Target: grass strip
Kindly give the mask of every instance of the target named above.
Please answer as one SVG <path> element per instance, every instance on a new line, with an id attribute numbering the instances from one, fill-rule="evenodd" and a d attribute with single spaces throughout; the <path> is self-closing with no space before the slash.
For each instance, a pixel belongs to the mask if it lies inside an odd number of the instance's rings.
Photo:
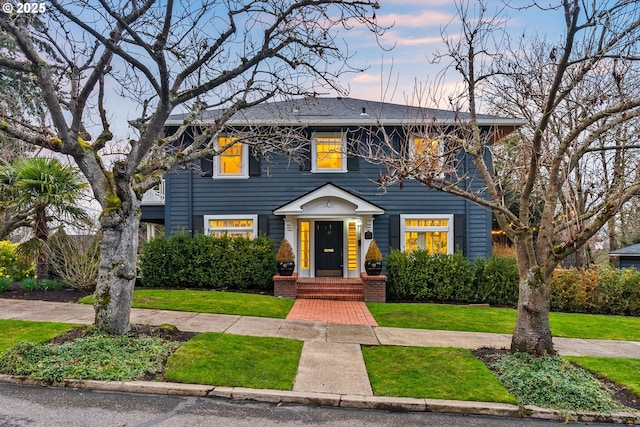
<path id="1" fill-rule="evenodd" d="M 168 359 L 164 375 L 167 380 L 177 382 L 265 389 L 292 390 L 297 370 L 303 343 L 299 341 L 281 338 L 240 336 L 217 333 L 204 333 L 196 336 L 186 343 Z"/>
<path id="2" fill-rule="evenodd" d="M 0 335 L 0 354 L 5 352 L 9 348 L 22 341 L 28 341 L 34 343 L 43 343 L 49 341 L 55 337 L 63 334 L 78 326 L 73 324 L 64 323 L 42 322 L 6 319 L 0 319 L 0 329 L 2 332 Z"/>
<path id="3" fill-rule="evenodd" d="M 640 396 L 640 359 L 617 358 L 597 357 L 564 357 L 568 360 L 573 362 L 590 371 L 626 388 L 637 396 Z"/>
<path id="4" fill-rule="evenodd" d="M 505 389 L 487 367 L 472 355 L 469 350 L 453 348 L 433 348 L 386 346 L 362 347 L 363 355 L 374 394 L 378 396 L 390 396 L 494 402 L 517 403 L 516 399 Z"/>
<path id="5" fill-rule="evenodd" d="M 135 290 L 133 296 L 132 307 L 192 312 L 224 314 L 276 318 L 284 319 L 293 305 L 293 300 L 264 295 L 251 294 L 234 292 L 224 292 L 208 290 L 172 290 L 142 289 Z M 88 296 L 79 301 L 83 303 L 92 304 L 92 296 Z"/>
<path id="6" fill-rule="evenodd" d="M 379 326 L 406 328 L 512 334 L 514 329 L 516 318 L 516 310 L 507 308 L 461 305 L 401 303 L 366 303 L 369 309 Z M 551 312 L 550 319 L 552 334 L 557 337 L 640 341 L 640 318 L 634 317 L 581 314 L 577 313 L 561 313 Z"/>

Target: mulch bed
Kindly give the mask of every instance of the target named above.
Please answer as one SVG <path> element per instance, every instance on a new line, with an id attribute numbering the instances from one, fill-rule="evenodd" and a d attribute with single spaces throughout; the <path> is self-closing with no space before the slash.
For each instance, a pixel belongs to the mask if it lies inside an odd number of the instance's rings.
<path id="1" fill-rule="evenodd" d="M 186 342 L 198 333 L 182 331 L 172 326 L 157 326 L 137 324 L 133 324 L 127 335 L 134 337 L 145 336 L 164 339 L 169 341 Z M 72 330 L 51 340 L 50 343 L 55 344 L 62 344 L 83 337 L 91 330 L 91 326 L 82 326 Z"/>
<path id="2" fill-rule="evenodd" d="M 0 292 L 0 298 L 10 299 L 33 300 L 40 300 L 54 302 L 76 302 L 82 298 L 93 293 L 93 289 L 82 290 L 78 289 L 43 290 L 29 291 L 23 291 L 19 283 L 14 283 L 10 290 Z"/>

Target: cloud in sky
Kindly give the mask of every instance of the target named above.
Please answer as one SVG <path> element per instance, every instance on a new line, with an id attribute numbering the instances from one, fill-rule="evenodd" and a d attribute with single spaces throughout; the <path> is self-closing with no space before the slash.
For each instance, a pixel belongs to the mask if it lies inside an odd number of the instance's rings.
<path id="1" fill-rule="evenodd" d="M 437 30 L 440 26 L 447 25 L 456 17 L 452 14 L 440 11 L 430 10 L 425 10 L 417 14 L 415 13 L 397 13 L 381 14 L 377 17 L 378 23 L 384 26 L 393 26 L 392 29 L 396 30 L 400 28 L 421 28 L 432 27 Z"/>

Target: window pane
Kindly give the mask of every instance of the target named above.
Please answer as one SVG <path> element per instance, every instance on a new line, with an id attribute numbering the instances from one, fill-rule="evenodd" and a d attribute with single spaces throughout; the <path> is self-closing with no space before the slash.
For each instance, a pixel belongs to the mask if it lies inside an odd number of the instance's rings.
<path id="1" fill-rule="evenodd" d="M 422 232 L 412 231 L 410 232 L 405 232 L 405 252 L 410 253 L 417 250 L 425 250 L 430 254 L 435 254 L 437 253 L 446 254 L 448 247 L 448 232 Z"/>
<path id="2" fill-rule="evenodd" d="M 218 174 L 223 175 L 241 175 L 244 173 L 243 168 L 243 144 L 239 142 L 235 143 L 218 156 Z M 223 148 L 235 140 L 231 138 L 219 138 L 218 148 Z"/>
<path id="3" fill-rule="evenodd" d="M 229 237 L 243 237 L 251 239 L 253 238 L 253 219 L 244 219 L 212 219 L 208 221 L 209 228 L 208 233 L 213 236 L 219 237 L 225 235 Z"/>
<path id="4" fill-rule="evenodd" d="M 354 271 L 357 270 L 357 231 L 355 222 L 349 222 L 348 225 L 348 270 Z"/>
<path id="5" fill-rule="evenodd" d="M 438 165 L 437 158 L 439 154 L 439 142 L 437 139 L 423 138 L 414 138 L 413 142 L 414 144 L 413 148 L 414 150 L 413 154 L 413 158 L 419 161 L 419 166 L 429 166 L 434 168 Z M 424 160 L 426 163 L 422 163 Z"/>
<path id="6" fill-rule="evenodd" d="M 318 137 L 316 143 L 316 165 L 317 169 L 342 169 L 342 162 L 343 158 L 342 147 L 342 140 L 338 137 Z"/>
<path id="7" fill-rule="evenodd" d="M 310 225 L 309 221 L 301 221 L 300 224 L 300 255 L 301 269 L 310 269 Z"/>

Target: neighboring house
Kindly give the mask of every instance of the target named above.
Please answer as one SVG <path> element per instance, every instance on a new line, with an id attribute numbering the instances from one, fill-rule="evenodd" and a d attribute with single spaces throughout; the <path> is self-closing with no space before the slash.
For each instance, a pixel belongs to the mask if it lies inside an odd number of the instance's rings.
<path id="1" fill-rule="evenodd" d="M 186 232 L 252 237 L 265 234 L 278 244 L 284 236 L 289 240 L 296 254 L 296 272 L 299 277 L 331 277 L 358 278 L 363 270 L 364 255 L 373 237 L 385 255 L 392 249 L 407 251 L 421 249 L 448 254 L 459 251 L 470 259 L 490 256 L 492 249 L 491 210 L 456 196 L 431 189 L 411 179 L 401 184 L 382 189 L 375 179 L 384 171 L 381 167 L 351 154 L 366 147 L 368 133 L 363 130 L 384 126 L 389 135 L 395 135 L 396 143 L 409 140 L 411 147 L 433 149 L 435 141 L 425 142 L 424 137 L 407 134 L 407 129 L 425 128 L 420 123 L 438 123 L 455 130 L 467 117 L 451 112 L 349 98 L 315 98 L 264 104 L 240 113 L 228 123 L 229 128 L 297 128 L 307 139 L 292 157 L 271 154 L 268 159 L 255 156 L 245 144 L 237 143 L 218 157 L 203 160 L 200 170 L 183 169 L 167 174 L 164 184 L 164 198 L 148 196 L 142 208 L 142 221 L 164 224 L 166 233 Z M 479 119 L 483 130 L 492 135 L 506 135 L 520 125 L 518 120 L 482 115 Z M 174 132 L 185 116 L 172 116 L 166 124 L 168 134 Z M 474 176 L 473 161 L 464 158 L 458 163 L 470 176 Z M 204 124 L 215 119 L 216 111 L 205 113 L 199 120 Z M 218 140 L 221 145 L 232 143 L 231 132 Z M 480 190 L 482 180 L 468 180 Z"/>
<path id="2" fill-rule="evenodd" d="M 611 258 L 618 259 L 617 264 L 619 268 L 629 268 L 633 267 L 640 270 L 640 244 L 637 244 L 629 246 L 612 251 L 609 254 Z"/>

